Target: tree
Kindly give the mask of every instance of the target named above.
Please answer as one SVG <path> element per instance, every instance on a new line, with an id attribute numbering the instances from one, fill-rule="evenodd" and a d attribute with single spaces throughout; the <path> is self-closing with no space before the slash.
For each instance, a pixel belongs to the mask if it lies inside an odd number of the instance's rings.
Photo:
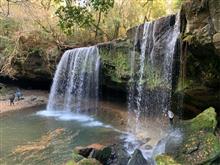
<path id="1" fill-rule="evenodd" d="M 81 28 L 88 28 L 92 29 L 95 33 L 96 38 L 99 32 L 104 33 L 105 33 L 100 27 L 100 23 L 103 15 L 108 13 L 108 12 L 114 5 L 114 0 L 94 0 L 86 1 L 85 3 L 81 3 L 78 1 L 71 2 L 68 0 L 66 2 L 66 6 L 60 6 L 56 12 L 56 13 L 60 20 L 59 21 L 60 26 L 63 30 L 64 32 L 68 34 L 72 34 L 74 30 L 74 27 L 77 26 Z M 97 13 L 98 15 L 97 19 L 96 17 Z"/>

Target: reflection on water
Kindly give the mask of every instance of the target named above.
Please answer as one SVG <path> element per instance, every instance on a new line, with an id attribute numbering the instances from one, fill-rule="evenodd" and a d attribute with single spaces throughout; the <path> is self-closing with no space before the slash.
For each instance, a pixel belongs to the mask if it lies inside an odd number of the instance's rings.
<path id="1" fill-rule="evenodd" d="M 0 116 L 0 136 L 1 140 L 0 145 L 0 164 L 4 164 L 8 165 L 15 164 L 29 164 L 33 165 L 38 164 L 54 164 L 52 165 L 61 164 L 71 158 L 71 154 L 74 147 L 79 146 L 86 146 L 94 143 L 98 143 L 104 145 L 108 145 L 116 143 L 120 143 L 124 145 L 129 153 L 133 152 L 136 147 L 140 148 L 147 158 L 152 155 L 153 148 L 160 139 L 162 135 L 160 129 L 154 120 L 147 120 L 142 124 L 147 128 L 143 129 L 143 134 L 135 135 L 126 132 L 126 126 L 127 116 L 126 105 L 118 103 L 105 101 L 99 101 L 99 111 L 95 114 L 90 113 L 89 115 L 81 113 L 58 111 L 45 111 L 44 108 L 29 109 L 22 111 L 10 113 Z"/>
<path id="2" fill-rule="evenodd" d="M 39 111 L 29 110 L 27 111 L 23 111 L 11 113 L 0 117 L 0 129 L 1 141 L 0 145 L 1 150 L 0 159 L 0 164 L 19 164 L 17 163 L 26 164 L 60 164 L 68 160 L 71 156 L 71 152 L 75 146 L 79 146 L 80 145 L 85 146 L 94 143 L 100 143 L 106 145 L 121 141 L 120 140 L 121 133 L 119 132 L 110 125 L 110 123 L 106 124 L 103 123 L 101 118 L 99 119 L 94 116 L 88 116 L 80 114 L 58 112 L 54 113 L 48 113 L 45 111 Z"/>

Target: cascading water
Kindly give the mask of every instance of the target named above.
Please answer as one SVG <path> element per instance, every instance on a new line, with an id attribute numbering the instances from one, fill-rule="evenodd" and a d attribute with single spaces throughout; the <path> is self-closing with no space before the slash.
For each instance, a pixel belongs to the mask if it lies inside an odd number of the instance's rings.
<path id="1" fill-rule="evenodd" d="M 161 124 L 161 119 L 164 113 L 171 109 L 171 102 L 173 63 L 173 56 L 175 51 L 175 47 L 178 37 L 180 33 L 179 20 L 179 14 L 166 17 L 162 18 L 158 20 L 152 22 L 148 22 L 136 28 L 134 40 L 134 48 L 131 54 L 131 77 L 129 86 L 130 88 L 129 92 L 128 105 L 130 116 L 129 114 L 128 128 L 131 133 L 138 136 L 140 134 L 145 133 L 144 137 L 148 137 L 154 136 L 150 133 L 155 133 L 159 126 L 157 126 L 150 131 L 150 127 L 154 125 L 156 120 L 159 120 Z"/>
<path id="2" fill-rule="evenodd" d="M 100 60 L 98 48 L 95 46 L 90 46 L 92 47 L 78 48 L 66 51 L 62 57 L 59 63 L 54 77 L 52 86 L 47 107 L 47 111 L 61 110 L 70 111 L 72 110 L 76 112 L 82 111 L 86 111 L 90 109 L 95 109 L 97 108 L 99 80 L 99 70 Z"/>

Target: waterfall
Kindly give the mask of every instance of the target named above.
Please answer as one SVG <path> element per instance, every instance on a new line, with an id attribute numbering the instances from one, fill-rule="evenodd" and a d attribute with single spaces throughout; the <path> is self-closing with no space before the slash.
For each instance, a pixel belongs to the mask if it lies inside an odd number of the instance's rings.
<path id="1" fill-rule="evenodd" d="M 48 111 L 59 110 L 71 111 L 72 110 L 76 112 L 82 111 L 86 111 L 90 109 L 95 109 L 97 108 L 99 80 L 99 70 L 100 60 L 98 48 L 95 46 L 90 46 L 92 47 L 79 48 L 68 50 L 64 53 L 57 67 L 53 81 L 51 89 L 48 103 L 47 108 Z"/>
<path id="2" fill-rule="evenodd" d="M 162 18 L 158 20 L 152 22 L 148 22 L 136 28 L 134 38 L 134 47 L 131 53 L 131 77 L 129 87 L 130 87 L 129 94 L 128 103 L 129 113 L 134 115 L 128 115 L 131 116 L 135 116 L 135 120 L 133 123 L 129 123 L 129 128 L 133 133 L 137 134 L 138 130 L 144 130 L 142 126 L 144 125 L 143 120 L 149 120 L 150 117 L 153 120 L 160 118 L 166 112 L 171 109 L 172 74 L 173 68 L 173 57 L 178 36 L 179 36 L 180 32 L 179 14 L 175 15 L 177 16 L 172 15 L 172 16 Z M 139 46 L 139 50 L 135 48 Z"/>

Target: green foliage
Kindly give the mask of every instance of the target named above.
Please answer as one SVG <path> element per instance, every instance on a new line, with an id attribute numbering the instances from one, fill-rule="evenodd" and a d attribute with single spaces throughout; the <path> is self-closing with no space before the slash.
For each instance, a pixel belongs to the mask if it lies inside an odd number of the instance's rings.
<path id="1" fill-rule="evenodd" d="M 127 56 L 127 52 L 123 50 L 119 49 L 115 49 L 114 51 L 110 51 L 106 49 L 101 48 L 100 53 L 103 62 L 104 68 L 108 73 L 108 74 L 112 81 L 114 81 L 120 83 L 129 76 L 130 72 L 130 67 L 129 60 Z"/>
<path id="2" fill-rule="evenodd" d="M 179 9 L 184 1 L 187 1 L 185 0 L 173 0 L 173 5 L 175 10 Z"/>
<path id="3" fill-rule="evenodd" d="M 148 19 L 154 19 L 159 17 L 164 16 L 167 14 L 166 11 L 167 13 L 166 9 L 167 5 L 166 7 L 166 1 L 162 0 L 164 1 L 158 0 L 154 0 L 150 8 L 151 10 L 151 15 L 149 16 L 150 18 Z"/>
<path id="4" fill-rule="evenodd" d="M 107 14 L 108 10 L 111 8 L 113 8 L 114 4 L 114 0 L 91 0 L 90 4 L 91 2 L 91 7 L 96 11 L 100 11 Z"/>
<path id="5" fill-rule="evenodd" d="M 105 0 L 107 1 L 99 0 L 92 0 L 86 5 L 78 5 L 77 3 L 73 5 L 61 6 L 57 9 L 56 14 L 59 18 L 59 20 L 60 26 L 63 31 L 68 34 L 72 34 L 74 30 L 75 27 L 77 26 L 81 28 L 91 28 L 95 31 L 101 30 L 99 26 L 100 21 L 102 13 L 107 14 L 110 9 L 113 8 L 114 4 L 114 0 Z M 100 12 L 99 13 L 98 23 L 96 25 L 96 20 L 95 18 L 96 12 Z"/>
<path id="6" fill-rule="evenodd" d="M 159 70 L 151 65 L 152 64 L 148 63 L 145 66 L 145 76 L 143 82 L 140 83 L 144 84 L 146 83 L 146 84 L 149 89 L 162 88 L 170 88 L 169 83 L 165 80 L 163 78 Z"/>
<path id="7" fill-rule="evenodd" d="M 75 25 L 79 26 L 81 28 L 86 28 L 92 26 L 92 25 L 94 22 L 93 16 L 92 15 L 88 10 L 87 8 L 79 6 L 66 6 L 68 7 L 60 6 L 56 12 L 57 16 L 61 19 L 59 21 L 61 29 L 66 33 L 71 35 L 74 30 Z"/>
<path id="8" fill-rule="evenodd" d="M 26 65 L 27 69 L 29 67 L 28 63 L 35 62 L 37 63 L 38 61 L 38 68 L 34 69 L 32 67 L 32 72 L 35 73 L 42 71 L 42 68 L 46 70 L 51 73 L 53 72 L 55 66 L 50 64 L 58 58 L 59 50 L 56 45 L 54 45 L 52 38 L 49 37 L 42 32 L 35 31 L 24 35 L 19 35 L 8 38 L 2 38 L 0 37 L 0 70 L 1 74 L 9 76 L 13 78 L 16 78 L 14 77 L 20 69 L 21 71 Z M 40 63 L 38 60 L 30 61 L 28 60 L 32 58 L 42 60 Z"/>

